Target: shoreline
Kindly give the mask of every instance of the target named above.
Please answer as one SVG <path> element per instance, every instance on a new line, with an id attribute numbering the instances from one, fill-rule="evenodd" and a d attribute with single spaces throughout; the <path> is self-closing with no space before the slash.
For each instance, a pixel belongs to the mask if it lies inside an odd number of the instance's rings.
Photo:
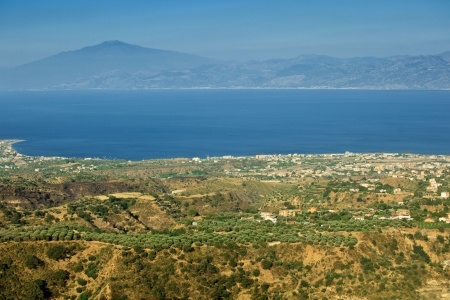
<path id="1" fill-rule="evenodd" d="M 27 156 L 20 153 L 15 149 L 14 149 L 13 145 L 17 143 L 23 142 L 26 140 L 14 139 L 9 139 L 5 140 L 0 140 L 0 155 L 3 156 L 16 156 L 18 155 L 23 156 Z"/>
<path id="2" fill-rule="evenodd" d="M 12 145 L 16 143 L 23 142 L 27 140 L 13 139 L 7 139 L 5 140 L 0 140 L 0 143 L 4 143 Z"/>
<path id="3" fill-rule="evenodd" d="M 0 150 L 4 148 L 10 148 L 10 150 L 11 150 L 19 154 L 21 154 L 15 149 L 14 149 L 13 145 L 17 143 L 23 142 L 26 140 L 14 139 L 8 139 L 4 140 L 0 139 Z"/>
<path id="4" fill-rule="evenodd" d="M 243 155 L 236 156 L 234 155 L 208 156 L 203 158 L 197 157 L 181 157 L 159 158 L 151 158 L 135 160 L 123 158 L 111 158 L 89 157 L 76 157 L 54 156 L 39 155 L 35 156 L 23 154 L 16 150 L 13 145 L 21 142 L 25 142 L 27 140 L 13 139 L 6 139 L 4 140 L 0 139 L 0 157 L 3 156 L 17 155 L 23 157 L 30 157 L 28 158 L 37 157 L 53 158 L 68 159 L 91 160 L 102 160 L 106 161 L 111 160 L 124 160 L 133 162 L 163 160 L 184 160 L 186 159 L 198 162 L 209 160 L 224 160 L 228 159 L 232 160 L 243 159 L 259 159 L 264 160 L 279 157 L 337 157 L 341 156 L 343 157 L 365 155 L 399 156 L 401 155 L 408 156 L 413 156 L 417 157 L 421 156 L 426 157 L 450 157 L 450 154 L 427 154 L 407 152 L 352 152 L 348 151 L 339 153 L 299 153 L 277 154 L 265 154 Z"/>

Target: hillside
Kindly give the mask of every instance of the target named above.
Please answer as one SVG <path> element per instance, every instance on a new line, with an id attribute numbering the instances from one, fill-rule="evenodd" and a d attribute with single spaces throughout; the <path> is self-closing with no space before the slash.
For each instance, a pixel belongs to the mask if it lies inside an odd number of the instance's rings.
<path id="1" fill-rule="evenodd" d="M 253 157 L 226 157 L 200 161 L 186 158 L 135 162 L 131 161 L 30 157 L 16 153 L 11 146 L 14 141 L 0 141 L 0 298 L 5 299 L 450 299 L 450 250 L 449 223 L 450 157 L 407 154 L 382 154 L 268 155 Z"/>

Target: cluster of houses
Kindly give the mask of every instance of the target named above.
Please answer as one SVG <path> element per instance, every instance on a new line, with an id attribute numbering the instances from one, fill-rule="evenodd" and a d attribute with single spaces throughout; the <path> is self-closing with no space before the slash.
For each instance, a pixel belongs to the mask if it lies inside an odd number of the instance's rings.
<path id="1" fill-rule="evenodd" d="M 295 217 L 297 213 L 301 213 L 301 210 L 297 209 L 287 209 L 283 210 L 280 210 L 278 214 L 278 216 L 283 217 Z M 260 215 L 263 220 L 267 220 L 272 222 L 275 223 L 277 222 L 277 215 L 271 212 L 260 212 Z"/>
<path id="2" fill-rule="evenodd" d="M 437 193 L 439 186 L 443 185 L 442 184 L 435 182 L 437 181 L 433 178 L 431 179 L 429 179 L 429 186 L 426 187 L 426 191 L 429 192 Z"/>
<path id="3" fill-rule="evenodd" d="M 413 219 L 410 214 L 410 211 L 407 209 L 397 209 L 392 215 L 388 217 L 384 216 L 374 216 L 376 218 L 380 220 L 403 220 L 412 221 Z M 364 216 L 356 215 L 352 217 L 354 220 L 363 221 L 365 220 L 365 216 Z M 372 216 L 372 214 L 368 214 L 367 216 Z"/>
<path id="4" fill-rule="evenodd" d="M 409 154 L 405 155 L 400 155 L 393 153 L 368 153 L 364 154 L 348 153 L 343 154 L 322 154 L 318 155 L 302 154 L 276 155 L 256 155 L 255 159 L 266 161 L 270 163 L 266 168 L 246 170 L 255 175 L 259 174 L 261 175 L 287 177 L 319 177 L 335 175 L 349 176 L 350 175 L 365 175 L 374 172 L 381 174 L 385 174 L 399 178 L 408 178 L 411 180 L 422 180 L 428 175 L 434 175 L 440 177 L 449 165 L 449 157 L 443 156 L 426 156 Z M 293 163 L 292 168 L 279 167 L 278 163 Z"/>
<path id="5" fill-rule="evenodd" d="M 394 214 L 393 214 L 389 217 L 379 217 L 378 219 L 397 220 L 406 220 L 410 221 L 414 219 L 410 216 L 410 211 L 407 209 L 399 209 L 397 210 L 396 210 Z"/>
<path id="6" fill-rule="evenodd" d="M 446 216 L 448 217 L 440 217 L 438 220 L 441 222 L 450 223 L 450 213 Z"/>
<path id="7" fill-rule="evenodd" d="M 433 179 L 429 179 L 429 186 L 426 187 L 426 191 L 430 194 L 427 195 L 430 196 L 434 197 L 438 191 L 439 187 L 443 185 L 442 184 L 437 182 L 436 179 L 432 178 Z M 442 199 L 446 199 L 450 197 L 450 193 L 447 191 L 443 191 L 445 192 L 441 192 L 440 196 Z"/>
<path id="8" fill-rule="evenodd" d="M 378 219 L 383 220 L 403 220 L 412 221 L 413 219 L 410 214 L 409 209 L 397 209 L 391 216 L 387 217 L 383 216 L 377 217 Z M 291 209 L 279 210 L 278 216 L 283 217 L 295 217 L 299 213 L 301 213 L 301 210 Z M 271 212 L 260 212 L 261 219 L 270 221 L 276 223 L 277 221 L 277 215 Z M 360 215 L 356 215 L 351 218 L 359 221 L 365 221 L 365 216 Z M 450 213 L 448 218 L 441 218 L 438 220 L 450 223 Z M 310 213 L 317 212 L 317 208 L 313 207 L 307 210 Z M 336 211 L 331 211 L 334 212 Z"/>

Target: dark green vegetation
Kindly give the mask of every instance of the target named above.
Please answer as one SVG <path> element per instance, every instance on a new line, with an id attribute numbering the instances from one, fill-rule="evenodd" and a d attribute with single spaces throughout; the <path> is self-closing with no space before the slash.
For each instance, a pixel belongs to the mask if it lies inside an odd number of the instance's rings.
<path id="1" fill-rule="evenodd" d="M 9 243 L 0 248 L 1 262 L 1 297 L 5 299 L 44 299 L 48 296 L 78 299 L 100 297 L 118 299 L 214 299 L 235 298 L 246 295 L 252 299 L 297 299 L 332 298 L 336 295 L 356 295 L 373 299 L 394 297 L 398 299 L 420 299 L 419 288 L 425 286 L 427 278 L 446 278 L 446 272 L 432 261 L 418 240 L 408 241 L 398 234 L 385 234 L 367 233 L 359 236 L 359 244 L 352 248 L 302 243 L 286 243 L 270 246 L 266 242 L 250 246 L 229 244 L 218 247 L 213 246 L 179 245 L 160 250 L 140 247 L 117 247 L 103 243 L 89 242 L 31 242 Z M 64 247 L 70 254 L 56 264 L 49 251 L 55 247 Z M 37 267 L 28 268 L 27 259 L 28 255 L 35 255 L 42 263 Z M 426 245 L 442 249 L 450 245 L 450 240 L 444 237 L 444 243 L 434 242 Z M 414 242 L 414 251 L 410 250 L 409 242 Z"/>
<path id="2" fill-rule="evenodd" d="M 450 189 L 449 164 L 446 157 L 395 155 L 314 156 L 214 159 L 200 163 L 186 159 L 136 162 L 64 159 L 42 160 L 21 156 L 13 152 L 5 155 L 0 170 L 0 299 L 336 299 L 442 299 L 449 287 L 450 241 L 446 219 L 449 213 L 448 200 L 440 194 Z"/>

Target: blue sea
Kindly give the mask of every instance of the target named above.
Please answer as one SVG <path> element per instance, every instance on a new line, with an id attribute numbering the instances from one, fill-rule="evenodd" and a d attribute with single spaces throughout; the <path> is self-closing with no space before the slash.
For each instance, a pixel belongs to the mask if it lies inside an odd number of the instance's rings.
<path id="1" fill-rule="evenodd" d="M 450 154 L 450 91 L 374 91 L 352 90 L 149 90 L 145 91 L 66 91 L 0 92 L 0 139 L 20 139 L 26 141 L 15 144 L 15 148 L 23 154 L 38 156 L 91 157 L 138 160 L 143 159 L 232 155 L 236 156 L 262 154 L 370 152 L 388 152 L 434 154 Z"/>

